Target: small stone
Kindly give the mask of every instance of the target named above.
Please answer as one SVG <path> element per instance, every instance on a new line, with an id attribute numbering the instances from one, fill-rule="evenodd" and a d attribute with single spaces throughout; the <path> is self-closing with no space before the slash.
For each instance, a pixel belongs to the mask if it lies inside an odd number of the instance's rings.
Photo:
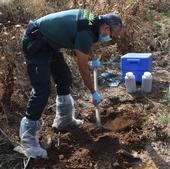
<path id="1" fill-rule="evenodd" d="M 5 35 L 9 35 L 10 34 L 6 32 L 2 33 Z"/>
<path id="2" fill-rule="evenodd" d="M 62 153 L 60 156 L 59 154 L 59 159 L 62 160 L 64 159 L 64 155 Z"/>
<path id="3" fill-rule="evenodd" d="M 2 55 L 1 60 L 5 60 L 5 57 L 3 56 Z"/>
<path id="4" fill-rule="evenodd" d="M 83 4 L 80 3 L 79 6 L 80 8 L 83 7 Z"/>
<path id="5" fill-rule="evenodd" d="M 17 37 L 14 36 L 12 36 L 11 40 L 13 40 Z"/>
<path id="6" fill-rule="evenodd" d="M 113 165 L 114 167 L 118 167 L 119 165 L 119 163 L 118 162 L 114 162 Z"/>
<path id="7" fill-rule="evenodd" d="M 91 168 L 93 168 L 93 163 L 90 163 L 89 166 Z"/>
<path id="8" fill-rule="evenodd" d="M 18 24 L 14 26 L 17 28 L 20 28 L 21 26 L 22 25 Z"/>

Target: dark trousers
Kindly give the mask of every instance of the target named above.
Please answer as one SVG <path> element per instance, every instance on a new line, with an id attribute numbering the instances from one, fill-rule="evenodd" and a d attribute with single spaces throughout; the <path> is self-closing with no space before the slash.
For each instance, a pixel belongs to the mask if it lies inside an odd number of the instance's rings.
<path id="1" fill-rule="evenodd" d="M 63 57 L 63 54 L 60 52 L 51 48 L 48 44 L 43 44 L 37 51 L 36 49 L 33 53 L 30 49 L 30 45 L 32 47 L 31 48 L 35 49 L 37 44 L 41 39 L 41 38 L 35 41 L 35 40 L 26 35 L 25 35 L 22 42 L 24 54 L 26 58 L 28 75 L 32 86 L 32 90 L 30 98 L 27 105 L 27 109 L 26 116 L 28 119 L 35 120 L 39 120 L 44 109 L 46 105 L 50 94 L 51 80 L 51 75 L 56 85 L 57 94 L 60 95 L 68 95 L 70 92 L 70 87 L 72 83 L 72 76 L 70 70 Z"/>

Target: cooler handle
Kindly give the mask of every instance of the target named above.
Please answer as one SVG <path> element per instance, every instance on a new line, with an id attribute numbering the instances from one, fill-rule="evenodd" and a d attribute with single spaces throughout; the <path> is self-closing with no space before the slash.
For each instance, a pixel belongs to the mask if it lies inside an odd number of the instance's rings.
<path id="1" fill-rule="evenodd" d="M 127 62 L 133 64 L 139 64 L 140 63 L 140 59 L 127 59 Z"/>

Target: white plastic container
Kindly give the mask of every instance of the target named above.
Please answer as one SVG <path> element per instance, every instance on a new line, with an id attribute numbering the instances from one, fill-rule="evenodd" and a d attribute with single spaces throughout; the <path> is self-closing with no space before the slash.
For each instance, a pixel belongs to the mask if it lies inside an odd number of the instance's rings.
<path id="1" fill-rule="evenodd" d="M 127 72 L 125 78 L 125 83 L 126 89 L 128 93 L 135 93 L 136 91 L 136 84 L 135 75 L 131 72 Z"/>
<path id="2" fill-rule="evenodd" d="M 147 93 L 151 92 L 152 88 L 152 76 L 150 72 L 144 72 L 143 76 L 142 77 L 142 85 L 141 89 L 143 92 Z"/>

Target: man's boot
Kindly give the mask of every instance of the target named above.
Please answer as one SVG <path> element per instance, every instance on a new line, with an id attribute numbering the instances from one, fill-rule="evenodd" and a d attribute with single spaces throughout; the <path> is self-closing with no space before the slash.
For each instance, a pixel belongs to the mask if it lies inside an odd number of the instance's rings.
<path id="1" fill-rule="evenodd" d="M 77 119 L 75 118 L 75 114 L 74 101 L 71 95 L 58 95 L 56 99 L 56 115 L 52 125 L 53 129 L 54 128 L 58 131 L 63 131 L 67 130 L 71 128 L 79 127 L 82 123 L 83 125 L 83 120 Z"/>
<path id="2" fill-rule="evenodd" d="M 20 127 L 20 136 L 22 147 L 24 151 L 25 156 L 35 158 L 47 158 L 47 151 L 40 146 L 38 139 L 38 132 L 39 132 L 41 128 L 41 124 L 40 121 L 35 121 L 28 119 L 25 117 L 21 120 Z"/>

